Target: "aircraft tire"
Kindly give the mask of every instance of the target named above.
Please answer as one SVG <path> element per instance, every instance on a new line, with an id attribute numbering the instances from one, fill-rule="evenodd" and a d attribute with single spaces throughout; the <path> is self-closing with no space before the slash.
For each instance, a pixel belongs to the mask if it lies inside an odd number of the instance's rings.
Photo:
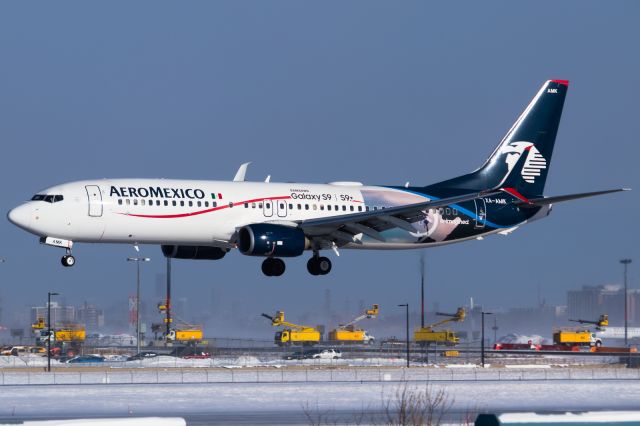
<path id="1" fill-rule="evenodd" d="M 272 270 L 271 265 L 271 258 L 268 258 L 264 260 L 261 267 L 262 271 L 265 276 L 273 276 L 272 272 L 270 271 Z"/>
<path id="2" fill-rule="evenodd" d="M 319 257 L 317 260 L 317 269 L 320 275 L 324 275 L 328 274 L 331 270 L 332 268 L 332 264 L 330 260 L 326 257 Z"/>
<path id="3" fill-rule="evenodd" d="M 307 268 L 308 272 L 312 275 L 318 275 L 320 274 L 319 269 L 317 265 L 317 258 L 313 257 L 308 260 L 307 264 Z"/>
<path id="4" fill-rule="evenodd" d="M 74 256 L 70 255 L 66 255 L 61 258 L 61 262 L 64 267 L 70 267 L 74 266 L 76 262 Z"/>

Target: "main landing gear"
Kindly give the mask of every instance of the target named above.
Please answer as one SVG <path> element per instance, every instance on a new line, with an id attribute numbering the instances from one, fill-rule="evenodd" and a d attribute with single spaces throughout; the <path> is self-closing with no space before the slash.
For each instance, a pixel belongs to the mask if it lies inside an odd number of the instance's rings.
<path id="1" fill-rule="evenodd" d="M 316 254 L 307 262 L 307 268 L 309 273 L 313 275 L 326 275 L 331 271 L 332 265 L 331 261 L 326 257 L 321 257 Z"/>
<path id="2" fill-rule="evenodd" d="M 267 276 L 281 276 L 285 271 L 286 267 L 284 262 L 282 259 L 269 257 L 264 260 L 262 264 L 262 272 Z"/>

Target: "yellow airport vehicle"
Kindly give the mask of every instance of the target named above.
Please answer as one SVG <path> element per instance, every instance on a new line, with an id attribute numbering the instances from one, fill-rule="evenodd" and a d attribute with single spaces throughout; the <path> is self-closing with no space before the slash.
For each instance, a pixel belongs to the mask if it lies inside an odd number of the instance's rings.
<path id="1" fill-rule="evenodd" d="M 318 329 L 308 326 L 295 324 L 287 321 L 285 321 L 284 311 L 277 311 L 273 317 L 263 313 L 262 316 L 270 320 L 271 320 L 272 326 L 279 326 L 286 327 L 281 331 L 276 332 L 274 340 L 277 345 L 284 346 L 294 344 L 310 345 L 320 342 L 320 333 Z"/>
<path id="2" fill-rule="evenodd" d="M 450 346 L 456 346 L 459 342 L 459 338 L 453 330 L 436 330 L 434 328 L 450 322 L 463 322 L 466 315 L 464 308 L 460 307 L 454 314 L 442 313 L 436 313 L 436 315 L 449 317 L 436 323 L 418 329 L 414 331 L 414 340 L 420 345 L 440 344 Z"/>
<path id="3" fill-rule="evenodd" d="M 373 344 L 376 338 L 370 335 L 369 335 L 367 331 L 355 328 L 356 323 L 364 319 L 369 319 L 376 318 L 379 313 L 379 304 L 373 304 L 371 309 L 367 309 L 363 314 L 355 318 L 347 324 L 339 325 L 336 329 L 329 331 L 329 341 L 334 341 L 340 343 L 358 343 Z"/>
<path id="4" fill-rule="evenodd" d="M 577 322 L 581 324 L 591 324 L 595 325 L 596 330 L 601 331 L 603 330 L 609 325 L 608 316 L 607 314 L 602 314 L 597 321 L 585 320 L 579 319 L 575 320 L 571 319 L 568 321 Z"/>
<path id="5" fill-rule="evenodd" d="M 86 338 L 86 330 L 82 327 L 70 327 L 64 328 L 52 329 L 50 335 L 51 342 L 84 342 Z M 37 342 L 44 345 L 47 340 L 48 330 L 40 330 Z"/>
<path id="6" fill-rule="evenodd" d="M 442 352 L 442 356 L 445 357 L 458 357 L 460 356 L 460 352 L 456 350 L 449 350 Z"/>
<path id="7" fill-rule="evenodd" d="M 596 334 L 588 330 L 560 330 L 553 333 L 553 341 L 555 345 L 576 346 L 594 346 L 598 347 L 602 346 L 602 342 L 600 338 L 596 337 Z"/>
<path id="8" fill-rule="evenodd" d="M 191 329 L 172 329 L 166 337 L 167 340 L 172 341 L 192 342 L 197 341 L 201 341 L 203 338 L 203 332 L 202 328 L 193 328 Z"/>

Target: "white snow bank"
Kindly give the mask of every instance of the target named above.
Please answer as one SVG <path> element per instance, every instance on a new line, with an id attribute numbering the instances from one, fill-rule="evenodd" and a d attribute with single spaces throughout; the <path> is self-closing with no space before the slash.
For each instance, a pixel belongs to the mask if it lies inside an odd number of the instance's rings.
<path id="1" fill-rule="evenodd" d="M 600 411 L 596 412 L 571 413 L 557 414 L 518 413 L 501 414 L 498 419 L 503 423 L 586 423 L 584 422 L 595 423 L 628 422 L 636 422 L 640 421 L 640 411 Z"/>
<path id="2" fill-rule="evenodd" d="M 536 335 L 531 335 L 529 336 L 512 333 L 501 337 L 498 341 L 502 343 L 514 343 L 527 344 L 530 340 L 534 344 L 544 344 L 548 343 L 548 339 L 543 338 L 542 336 Z"/>
<path id="3" fill-rule="evenodd" d="M 186 421 L 182 418 L 170 418 L 149 417 L 145 418 L 115 418 L 93 419 L 81 419 L 59 420 L 37 421 L 27 421 L 21 424 L 27 426 L 94 426 L 98 425 L 131 426 L 186 426 Z"/>

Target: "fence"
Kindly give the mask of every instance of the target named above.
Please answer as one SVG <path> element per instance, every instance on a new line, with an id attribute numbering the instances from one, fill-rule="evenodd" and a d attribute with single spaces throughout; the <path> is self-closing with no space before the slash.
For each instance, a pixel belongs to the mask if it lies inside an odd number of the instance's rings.
<path id="1" fill-rule="evenodd" d="M 262 368 L 240 369 L 157 369 L 89 371 L 53 371 L 49 373 L 42 371 L 0 371 L 0 386 L 19 385 L 65 385 L 140 384 L 186 384 L 209 383 L 285 383 L 308 382 L 389 382 L 406 381 L 410 382 L 467 381 L 523 381 L 546 380 L 640 380 L 640 370 L 619 368 L 558 368 L 534 369 L 490 368 L 486 369 L 468 368 L 449 368 L 441 369 L 416 367 L 418 368 L 350 368 L 320 369 L 314 368 L 268 369 Z"/>

